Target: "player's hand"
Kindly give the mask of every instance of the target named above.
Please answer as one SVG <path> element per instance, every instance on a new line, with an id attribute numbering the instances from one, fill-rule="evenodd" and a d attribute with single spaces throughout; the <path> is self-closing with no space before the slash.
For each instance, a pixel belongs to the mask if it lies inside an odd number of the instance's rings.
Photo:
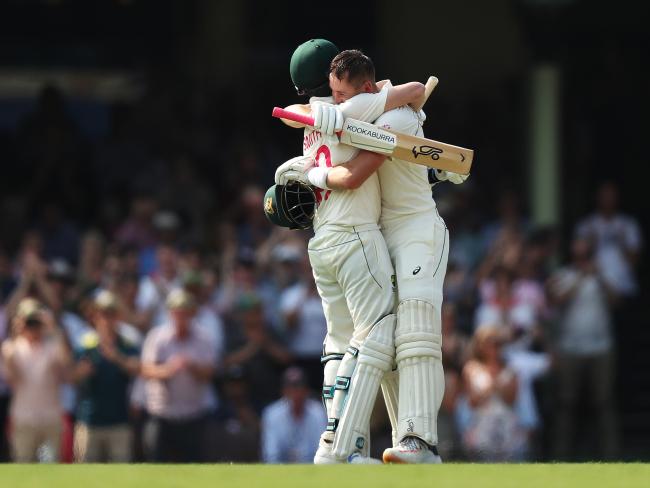
<path id="1" fill-rule="evenodd" d="M 299 156 L 291 159 L 282 164 L 276 169 L 275 178 L 275 183 L 279 185 L 286 185 L 292 181 L 298 181 L 307 185 L 310 185 L 307 175 L 307 172 L 315 166 L 315 160 L 309 156 Z"/>
<path id="2" fill-rule="evenodd" d="M 466 181 L 469 175 L 463 175 L 443 170 L 434 169 L 436 176 L 439 181 L 449 181 L 454 184 L 461 184 Z"/>
<path id="3" fill-rule="evenodd" d="M 314 103 L 312 106 L 312 112 L 314 119 L 314 128 L 324 134 L 328 135 L 332 135 L 341 130 L 343 126 L 343 113 L 339 108 L 333 105 L 320 103 Z"/>

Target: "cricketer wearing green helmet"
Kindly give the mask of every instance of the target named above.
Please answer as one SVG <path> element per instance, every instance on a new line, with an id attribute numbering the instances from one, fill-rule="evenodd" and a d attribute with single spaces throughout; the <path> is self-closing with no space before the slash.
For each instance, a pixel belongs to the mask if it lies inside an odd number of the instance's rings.
<path id="1" fill-rule="evenodd" d="M 298 46 L 292 55 L 290 63 L 290 73 L 292 81 L 299 95 L 312 96 L 330 96 L 329 79 L 330 65 L 333 58 L 339 53 L 339 49 L 330 41 L 323 39 L 311 39 Z M 285 185 L 273 185 L 267 191 L 264 198 L 264 211 L 267 218 L 270 222 L 276 225 L 293 229 L 309 229 L 311 225 L 315 209 L 315 196 L 313 190 L 308 185 L 296 183 Z"/>
<path id="2" fill-rule="evenodd" d="M 330 64 L 333 58 L 339 53 L 339 49 L 330 41 L 323 39 L 310 39 L 297 47 L 291 58 L 290 65 L 290 72 L 293 83 L 299 95 L 318 96 L 330 96 L 330 91 L 328 81 L 330 69 Z"/>

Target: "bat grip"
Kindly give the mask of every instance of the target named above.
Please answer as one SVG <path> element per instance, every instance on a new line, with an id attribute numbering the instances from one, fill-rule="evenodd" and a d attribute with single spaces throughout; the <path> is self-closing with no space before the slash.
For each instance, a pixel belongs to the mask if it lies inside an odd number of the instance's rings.
<path id="1" fill-rule="evenodd" d="M 272 114 L 273 117 L 285 119 L 290 120 L 301 123 L 308 126 L 314 126 L 314 119 L 313 117 L 300 114 L 290 111 L 284 109 L 279 107 L 274 107 Z"/>

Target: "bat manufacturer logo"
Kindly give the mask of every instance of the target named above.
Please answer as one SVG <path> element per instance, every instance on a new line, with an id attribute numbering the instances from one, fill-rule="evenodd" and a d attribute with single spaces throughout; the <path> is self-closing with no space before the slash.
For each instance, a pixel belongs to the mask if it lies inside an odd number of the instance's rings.
<path id="1" fill-rule="evenodd" d="M 266 213 L 269 214 L 274 214 L 275 212 L 274 208 L 273 207 L 273 201 L 272 197 L 268 197 L 265 202 L 264 207 Z"/>
<path id="2" fill-rule="evenodd" d="M 430 156 L 432 160 L 439 160 L 439 155 L 443 153 L 442 149 L 427 145 L 421 145 L 419 146 L 413 146 L 412 151 L 414 158 L 416 158 L 421 155 L 424 156 Z"/>

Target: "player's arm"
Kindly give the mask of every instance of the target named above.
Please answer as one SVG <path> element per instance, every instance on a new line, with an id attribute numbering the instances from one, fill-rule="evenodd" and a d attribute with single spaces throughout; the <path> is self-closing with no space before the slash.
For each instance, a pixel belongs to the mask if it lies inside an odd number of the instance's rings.
<path id="1" fill-rule="evenodd" d="M 326 177 L 326 185 L 329 189 L 340 190 L 354 190 L 359 188 L 381 165 L 385 160 L 387 156 L 363 150 L 354 158 L 343 164 L 328 169 Z"/>
<path id="2" fill-rule="evenodd" d="M 314 118 L 314 128 L 330 136 L 342 128 L 344 120 L 348 118 L 369 122 L 374 120 L 384 113 L 405 105 L 419 103 L 425 99 L 425 85 L 418 82 L 411 82 L 393 87 L 386 79 L 382 89 L 374 93 L 360 93 L 338 105 L 316 103 L 312 106 L 307 105 L 299 106 L 291 106 L 300 114 L 308 115 L 307 110 L 309 108 Z M 293 127 L 299 127 L 303 124 L 296 125 L 286 120 L 282 119 L 284 123 Z"/>
<path id="3" fill-rule="evenodd" d="M 388 89 L 388 93 L 384 110 L 386 112 L 399 107 L 410 104 L 414 104 L 424 99 L 425 93 L 425 85 L 419 82 L 410 82 L 400 85 L 394 86 Z"/>

